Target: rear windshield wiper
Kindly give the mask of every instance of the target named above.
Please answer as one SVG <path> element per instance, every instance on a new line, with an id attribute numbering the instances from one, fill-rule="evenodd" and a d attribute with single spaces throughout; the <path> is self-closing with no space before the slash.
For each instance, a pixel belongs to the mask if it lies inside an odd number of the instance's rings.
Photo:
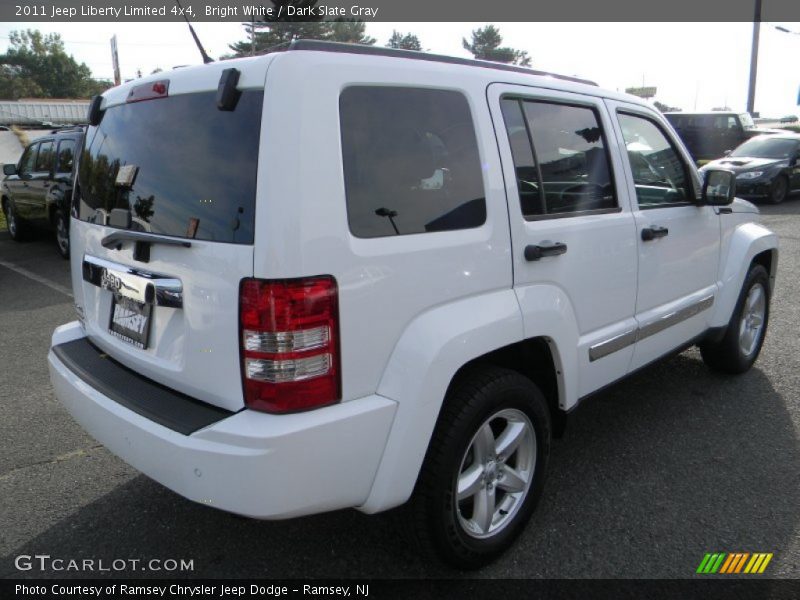
<path id="1" fill-rule="evenodd" d="M 123 241 L 132 241 L 135 243 L 133 251 L 133 259 L 142 262 L 146 263 L 150 261 L 150 247 L 154 244 L 188 247 L 191 247 L 191 242 L 186 240 L 144 232 L 125 230 L 118 230 L 104 237 L 101 241 L 101 245 L 106 248 L 112 249 L 121 250 Z"/>
<path id="2" fill-rule="evenodd" d="M 112 233 L 104 237 L 101 241 L 102 246 L 109 249 L 114 248 L 119 249 L 124 241 L 142 242 L 148 244 L 154 244 L 180 246 L 188 248 L 191 247 L 191 242 L 182 239 L 145 232 L 121 230 Z"/>

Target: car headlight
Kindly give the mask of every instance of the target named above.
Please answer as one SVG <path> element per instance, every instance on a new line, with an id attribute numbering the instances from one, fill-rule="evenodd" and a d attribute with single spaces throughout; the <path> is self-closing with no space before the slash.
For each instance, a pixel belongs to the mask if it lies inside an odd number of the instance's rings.
<path id="1" fill-rule="evenodd" d="M 751 171 L 737 174 L 737 179 L 744 180 L 748 180 L 755 179 L 763 175 L 763 171 Z"/>

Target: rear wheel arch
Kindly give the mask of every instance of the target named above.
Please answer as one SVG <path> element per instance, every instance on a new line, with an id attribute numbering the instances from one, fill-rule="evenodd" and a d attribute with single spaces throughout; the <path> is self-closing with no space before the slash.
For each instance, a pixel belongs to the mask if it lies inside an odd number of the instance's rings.
<path id="1" fill-rule="evenodd" d="M 550 414 L 554 437 L 562 437 L 566 424 L 566 412 L 560 408 L 560 394 L 563 390 L 562 380 L 564 375 L 559 363 L 554 341 L 545 335 L 531 338 L 502 347 L 470 360 L 457 370 L 451 380 L 445 402 L 454 386 L 465 376 L 475 370 L 488 365 L 508 369 L 519 373 L 534 382 L 545 397 Z M 444 405 L 440 411 L 439 419 L 444 409 Z"/>

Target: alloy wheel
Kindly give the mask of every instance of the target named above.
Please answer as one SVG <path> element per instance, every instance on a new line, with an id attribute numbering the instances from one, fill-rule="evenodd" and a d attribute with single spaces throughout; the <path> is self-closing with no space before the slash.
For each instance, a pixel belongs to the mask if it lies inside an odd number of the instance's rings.
<path id="1" fill-rule="evenodd" d="M 503 409 L 486 419 L 473 437 L 461 462 L 456 481 L 455 508 L 459 523 L 466 534 L 475 538 L 485 539 L 498 533 L 513 520 L 529 493 L 535 470 L 537 457 L 536 433 L 527 414 L 517 409 Z"/>
<path id="2" fill-rule="evenodd" d="M 757 349 L 763 330 L 766 314 L 766 293 L 761 283 L 756 283 L 749 291 L 743 307 L 739 330 L 739 343 L 740 349 L 745 356 L 749 357 Z"/>

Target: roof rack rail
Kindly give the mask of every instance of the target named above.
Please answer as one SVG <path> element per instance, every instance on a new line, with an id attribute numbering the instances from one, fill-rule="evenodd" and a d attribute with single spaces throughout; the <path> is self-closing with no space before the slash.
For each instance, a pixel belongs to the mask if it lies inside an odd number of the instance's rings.
<path id="1" fill-rule="evenodd" d="M 49 132 L 52 134 L 62 133 L 77 132 L 84 132 L 84 126 L 78 125 L 64 125 L 66 126 L 56 127 Z"/>
<path id="2" fill-rule="evenodd" d="M 461 58 L 416 51 L 327 41 L 299 39 L 291 42 L 278 45 L 269 50 L 274 51 L 318 51 L 393 57 L 477 67 L 505 71 L 516 72 L 531 75 L 544 76 L 566 81 L 588 85 L 597 86 L 598 84 L 590 80 L 540 71 L 520 66 L 474 59 Z"/>

